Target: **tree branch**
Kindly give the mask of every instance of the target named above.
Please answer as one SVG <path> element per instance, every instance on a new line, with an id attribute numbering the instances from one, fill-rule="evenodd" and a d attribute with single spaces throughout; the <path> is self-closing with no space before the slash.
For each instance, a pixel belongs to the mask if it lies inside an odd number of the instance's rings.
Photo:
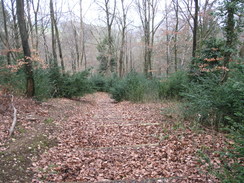
<path id="1" fill-rule="evenodd" d="M 11 103 L 13 110 L 13 121 L 10 129 L 9 130 L 9 136 L 11 136 L 12 135 L 17 122 L 17 110 L 14 105 L 13 100 L 14 96 L 12 95 Z"/>

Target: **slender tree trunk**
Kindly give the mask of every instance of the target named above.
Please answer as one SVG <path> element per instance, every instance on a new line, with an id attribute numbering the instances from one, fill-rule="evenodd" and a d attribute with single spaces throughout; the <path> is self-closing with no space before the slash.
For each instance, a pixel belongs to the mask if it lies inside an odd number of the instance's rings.
<path id="1" fill-rule="evenodd" d="M 82 45 L 83 43 L 83 50 L 82 54 L 83 52 L 83 56 L 85 69 L 86 71 L 87 67 L 87 60 L 86 51 L 85 42 L 83 41 Z M 84 35 L 84 32 L 83 33 Z"/>
<path id="2" fill-rule="evenodd" d="M 34 12 L 34 16 L 35 24 L 34 22 L 35 30 L 35 43 L 34 48 L 36 49 L 36 53 L 38 51 L 39 43 L 38 26 L 38 15 L 40 4 L 40 0 L 37 1 L 37 6 L 35 9 L 34 1 L 32 0 L 32 8 Z"/>
<path id="3" fill-rule="evenodd" d="M 129 72 L 131 72 L 133 69 L 133 59 L 132 46 L 132 36 L 130 39 L 130 49 L 129 53 L 130 57 L 129 60 L 130 58 L 130 68 Z M 127 72 L 128 74 L 128 69 Z"/>
<path id="4" fill-rule="evenodd" d="M 167 3 L 165 0 L 166 16 L 165 14 L 166 24 L 166 74 L 167 78 L 169 76 L 170 60 L 170 47 L 169 45 L 170 41 L 169 32 L 168 17 L 168 8 Z"/>
<path id="5" fill-rule="evenodd" d="M 73 31 L 74 35 L 75 47 L 76 57 L 72 57 L 72 59 L 74 63 L 72 64 L 76 65 L 72 67 L 74 68 L 73 71 L 76 72 L 76 71 L 79 67 L 80 63 L 79 65 L 80 59 L 80 57 L 79 46 L 77 32 L 75 25 L 73 25 Z"/>
<path id="6" fill-rule="evenodd" d="M 226 52 L 225 50 L 224 62 L 223 66 L 227 69 L 224 69 L 222 80 L 221 82 L 223 83 L 223 82 L 227 81 L 228 77 L 228 69 L 229 63 L 231 59 L 232 51 L 230 51 L 234 49 L 234 43 L 236 38 L 235 27 L 235 22 L 234 17 L 236 5 L 235 7 L 234 4 L 237 1 L 235 0 L 231 0 L 231 1 L 227 3 L 230 3 L 226 5 L 227 11 L 227 17 L 225 30 L 226 34 L 226 47 L 228 48 Z M 233 3 L 232 5 L 230 4 Z"/>
<path id="7" fill-rule="evenodd" d="M 194 20 L 193 35 L 193 46 L 192 53 L 192 57 L 195 57 L 196 56 L 197 42 L 197 37 L 198 21 L 198 13 L 199 9 L 198 4 L 198 0 L 194 0 L 195 4 L 195 9 Z M 195 64 L 194 62 L 193 64 Z"/>
<path id="8" fill-rule="evenodd" d="M 105 0 L 105 8 L 106 18 L 107 28 L 108 44 L 109 49 L 108 52 L 108 59 L 107 68 L 106 70 L 108 75 L 112 72 L 114 72 L 114 66 L 112 62 L 114 58 L 113 57 L 114 54 L 113 45 L 112 28 L 113 22 L 115 18 L 116 2 L 116 0 L 114 0 L 114 4 L 113 11 L 111 14 L 109 6 L 110 0 Z"/>
<path id="9" fill-rule="evenodd" d="M 62 48 L 59 34 L 59 30 L 58 29 L 56 19 L 54 23 L 54 24 L 56 36 L 58 45 L 59 55 L 61 64 L 61 68 L 63 73 L 65 72 L 64 60 L 63 59 Z"/>
<path id="10" fill-rule="evenodd" d="M 11 10 L 13 21 L 14 27 L 13 25 L 14 31 L 14 37 L 15 43 L 14 47 L 18 49 L 22 46 L 20 46 L 20 41 L 18 28 L 17 17 L 15 12 L 15 8 L 16 10 L 14 3 L 15 5 L 15 0 L 11 0 Z"/>
<path id="11" fill-rule="evenodd" d="M 82 0 L 80 0 L 80 43 L 79 45 L 80 51 L 79 51 L 81 55 L 81 57 L 79 57 L 78 67 L 79 67 L 79 65 L 82 67 L 83 60 L 85 55 L 84 56 L 85 52 L 84 54 L 85 49 L 84 46 L 85 46 L 84 41 L 84 33 L 83 18 L 83 11 Z"/>
<path id="12" fill-rule="evenodd" d="M 144 40 L 144 74 L 148 77 L 152 77 L 152 58 L 153 54 L 154 38 L 156 31 L 161 23 L 163 22 L 161 21 L 158 26 L 155 26 L 154 23 L 156 15 L 157 7 L 159 1 L 157 0 L 137 0 L 137 2 L 136 2 L 140 17 L 143 29 L 144 35 L 143 34 Z"/>
<path id="13" fill-rule="evenodd" d="M 26 63 L 25 65 L 25 69 L 27 78 L 27 85 L 26 87 L 27 97 L 32 97 L 34 96 L 35 88 L 34 82 L 32 65 L 31 58 L 31 53 L 28 41 L 28 36 L 25 19 L 24 2 L 24 0 L 16 0 L 16 4 L 18 21 L 19 28 L 22 44 L 24 55 L 24 59 Z"/>
<path id="14" fill-rule="evenodd" d="M 122 38 L 121 42 L 122 40 L 120 49 L 119 62 L 119 76 L 122 77 L 123 75 L 123 67 L 124 53 L 125 40 L 124 33 L 122 33 Z"/>
<path id="15" fill-rule="evenodd" d="M 124 4 L 124 0 L 121 0 L 122 10 L 121 26 L 122 29 L 121 34 L 121 44 L 120 48 L 119 63 L 119 76 L 122 77 L 123 75 L 123 65 L 125 44 L 125 38 L 127 22 L 126 23 L 127 16 L 126 9 Z"/>
<path id="16" fill-rule="evenodd" d="M 33 27 L 31 19 L 30 5 L 29 1 L 31 0 L 26 0 L 27 8 L 27 17 L 29 28 L 30 35 L 31 41 L 31 46 L 33 49 L 34 45 L 34 38 L 33 31 Z"/>
<path id="17" fill-rule="evenodd" d="M 44 51 L 45 57 L 45 63 L 50 65 L 52 64 L 51 61 L 50 54 L 48 50 L 49 50 L 48 47 L 47 41 L 46 37 L 44 23 L 42 19 L 41 24 L 41 33 L 43 40 Z"/>
<path id="18" fill-rule="evenodd" d="M 50 10 L 51 22 L 51 26 L 52 42 L 52 47 L 53 63 L 54 67 L 58 67 L 57 55 L 56 48 L 57 47 L 56 44 L 57 44 L 56 41 L 55 26 L 54 24 L 55 24 L 54 10 L 53 6 L 53 2 L 54 1 L 50 0 Z"/>
<path id="19" fill-rule="evenodd" d="M 178 0 L 175 0 L 174 5 L 175 12 L 176 18 L 175 32 L 174 41 L 174 51 L 175 59 L 174 57 L 175 63 L 174 62 L 175 72 L 177 72 L 178 60 L 178 46 L 177 48 L 178 35 L 179 27 L 178 29 L 179 25 L 179 7 Z"/>
<path id="20" fill-rule="evenodd" d="M 4 24 L 5 38 L 6 43 L 5 43 L 7 50 L 7 64 L 9 65 L 11 64 L 10 53 L 10 49 L 9 38 L 7 24 L 6 14 L 5 9 L 5 5 L 3 0 L 1 1 L 2 5 L 3 19 Z"/>

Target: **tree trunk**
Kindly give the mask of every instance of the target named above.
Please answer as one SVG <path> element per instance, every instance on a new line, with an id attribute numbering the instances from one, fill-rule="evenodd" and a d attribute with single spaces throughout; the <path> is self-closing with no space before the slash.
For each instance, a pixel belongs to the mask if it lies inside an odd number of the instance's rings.
<path id="1" fill-rule="evenodd" d="M 229 63 L 231 59 L 232 51 L 234 48 L 234 43 L 236 38 L 235 27 L 235 22 L 234 17 L 236 5 L 235 7 L 234 4 L 236 1 L 237 0 L 231 0 L 231 1 L 227 3 L 226 7 L 227 11 L 227 17 L 225 30 L 226 36 L 226 47 L 228 48 L 224 55 L 224 62 L 223 67 L 224 65 L 224 70 L 221 82 L 223 83 L 223 82 L 227 81 L 228 77 L 228 69 Z M 233 4 L 231 4 L 232 2 Z"/>
<path id="2" fill-rule="evenodd" d="M 54 13 L 53 2 L 54 1 L 50 0 L 50 10 L 51 22 L 51 26 L 52 42 L 52 48 L 53 62 L 52 60 L 54 67 L 58 67 L 57 55 L 56 48 L 56 39 L 54 22 L 55 20 Z"/>
<path id="3" fill-rule="evenodd" d="M 124 4 L 124 0 L 121 0 L 122 10 L 121 27 L 122 28 L 121 35 L 121 44 L 120 48 L 119 63 L 119 76 L 122 77 L 123 75 L 123 68 L 124 56 L 125 42 L 127 22 L 126 19 L 127 21 L 127 16 L 126 9 Z"/>
<path id="4" fill-rule="evenodd" d="M 15 0 L 11 0 L 11 10 L 13 21 L 14 27 L 13 25 L 14 31 L 14 37 L 15 43 L 14 47 L 17 49 L 19 49 L 21 47 L 20 44 L 19 34 L 18 27 L 17 19 L 16 15 L 15 10 L 16 9 L 14 4 L 15 2 Z"/>
<path id="5" fill-rule="evenodd" d="M 75 66 L 72 66 L 73 70 L 73 72 L 76 72 L 77 69 L 79 69 L 80 63 L 79 64 L 80 60 L 80 57 L 79 46 L 77 32 L 75 25 L 73 25 L 73 31 L 74 35 L 75 47 L 76 57 L 73 56 L 72 61 L 73 59 L 73 65 Z"/>
<path id="6" fill-rule="evenodd" d="M 56 35 L 57 40 L 58 44 L 59 55 L 61 63 L 61 67 L 63 74 L 65 71 L 64 60 L 63 59 L 62 48 L 60 39 L 59 32 L 57 25 L 56 19 L 55 18 L 54 24 Z"/>
<path id="7" fill-rule="evenodd" d="M 153 54 L 154 38 L 156 31 L 159 27 L 159 25 L 164 21 L 162 20 L 156 27 L 154 24 L 155 19 L 157 10 L 157 6 L 159 2 L 160 1 L 154 0 L 137 0 L 136 4 L 139 12 L 140 18 L 142 24 L 144 35 L 143 34 L 144 40 L 144 74 L 148 77 L 152 77 L 152 58 Z"/>
<path id="8" fill-rule="evenodd" d="M 194 20 L 193 35 L 193 44 L 192 57 L 195 57 L 196 56 L 197 42 L 197 37 L 198 21 L 198 8 L 199 10 L 198 4 L 198 0 L 194 0 L 195 4 L 195 9 Z M 193 64 L 195 64 L 194 62 Z"/>
<path id="9" fill-rule="evenodd" d="M 82 0 L 80 0 L 80 43 L 79 45 L 80 51 L 79 51 L 81 55 L 78 64 L 77 62 L 79 68 L 79 64 L 82 67 L 83 60 L 85 59 L 85 70 L 87 66 L 86 65 L 86 57 L 85 48 L 84 33 L 83 15 L 83 11 Z"/>
<path id="10" fill-rule="evenodd" d="M 7 64 L 10 65 L 11 63 L 10 54 L 10 50 L 9 37 L 8 33 L 7 22 L 5 8 L 4 2 L 3 0 L 1 1 L 2 7 L 3 17 L 4 27 L 5 35 L 5 39 L 6 43 L 5 43 L 7 50 Z"/>
<path id="11" fill-rule="evenodd" d="M 178 29 L 179 25 L 179 7 L 178 0 L 175 0 L 174 5 L 175 12 L 176 18 L 175 32 L 173 33 L 175 33 L 174 40 L 174 49 L 175 59 L 174 57 L 175 62 L 174 64 L 175 68 L 175 72 L 177 72 L 178 60 L 178 46 L 177 48 L 178 35 L 179 27 Z"/>
<path id="12" fill-rule="evenodd" d="M 34 48 L 35 48 L 37 53 L 38 49 L 39 40 L 38 31 L 38 15 L 40 4 L 40 0 L 38 0 L 37 2 L 37 6 L 35 9 L 34 1 L 32 1 L 32 8 L 34 13 L 34 17 L 35 23 L 34 22 L 35 28 L 35 44 Z"/>
<path id="13" fill-rule="evenodd" d="M 48 48 L 47 41 L 45 33 L 45 31 L 43 19 L 42 18 L 41 27 L 41 32 L 43 39 L 43 43 L 45 56 L 45 60 L 46 64 L 52 65 L 50 64 L 52 64 L 51 61 L 50 55 L 48 50 L 50 50 Z"/>
<path id="14" fill-rule="evenodd" d="M 33 31 L 33 27 L 31 19 L 30 5 L 29 1 L 31 0 L 26 0 L 27 8 L 27 17 L 28 23 L 27 23 L 29 27 L 30 36 L 31 40 L 31 46 L 33 49 L 34 45 L 34 38 Z"/>
<path id="15" fill-rule="evenodd" d="M 26 63 L 25 65 L 25 69 L 27 80 L 26 93 L 27 91 L 27 97 L 33 97 L 34 95 L 35 88 L 34 83 L 33 72 L 31 60 L 31 53 L 28 41 L 28 37 L 26 25 L 25 19 L 24 4 L 24 0 L 16 0 L 16 4 L 18 21 L 19 28 L 22 44 L 24 55 L 24 59 Z"/>
<path id="16" fill-rule="evenodd" d="M 169 32 L 168 17 L 168 9 L 167 2 L 165 2 L 166 4 L 165 3 L 166 13 L 166 17 L 165 15 L 166 21 L 166 74 L 167 78 L 169 76 L 170 60 L 170 44 L 169 46 L 170 41 Z"/>

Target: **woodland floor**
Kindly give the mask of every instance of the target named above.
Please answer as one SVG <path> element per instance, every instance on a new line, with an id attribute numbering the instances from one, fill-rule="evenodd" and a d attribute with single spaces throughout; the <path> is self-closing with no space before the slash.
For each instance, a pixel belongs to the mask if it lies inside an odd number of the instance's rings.
<path id="1" fill-rule="evenodd" d="M 63 99 L 54 99 L 38 104 L 31 100 L 16 98 L 15 103 L 18 114 L 18 124 L 13 137 L 9 139 L 7 132 L 11 124 L 11 111 L 0 114 L 0 182 L 118 182 L 218 182 L 218 180 L 206 173 L 206 167 L 199 160 L 201 151 L 209 155 L 213 164 L 219 163 L 218 155 L 213 152 L 225 146 L 226 140 L 223 135 L 209 130 L 194 129 L 187 121 L 183 122 L 178 117 L 177 112 L 173 111 L 175 104 L 169 102 L 136 104 L 129 102 L 116 103 L 105 93 L 95 93 L 75 100 Z"/>

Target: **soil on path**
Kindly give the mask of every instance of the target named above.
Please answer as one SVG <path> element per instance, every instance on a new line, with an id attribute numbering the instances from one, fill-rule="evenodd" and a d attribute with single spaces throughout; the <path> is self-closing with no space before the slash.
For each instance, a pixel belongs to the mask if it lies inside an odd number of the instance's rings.
<path id="1" fill-rule="evenodd" d="M 196 133 L 182 124 L 175 122 L 172 116 L 168 116 L 162 115 L 162 108 L 168 107 L 168 104 L 153 103 L 151 104 L 135 104 L 128 102 L 115 103 L 106 93 L 97 93 L 83 98 L 83 100 L 90 101 L 90 105 L 83 110 L 78 106 L 71 111 L 72 115 L 65 120 L 59 121 L 57 125 L 60 127 L 60 131 L 56 134 L 58 145 L 52 148 L 41 156 L 40 160 L 34 163 L 36 173 L 33 181 L 74 182 L 152 182 L 216 182 L 217 180 L 207 174 L 199 161 L 198 151 L 207 147 L 208 153 L 214 160 L 214 155 L 213 151 L 221 146 L 221 137 L 213 136 L 204 132 L 200 133 Z M 217 137 L 219 143 L 216 143 Z"/>
<path id="2" fill-rule="evenodd" d="M 0 126 L 0 129 L 4 129 L 0 133 L 0 157 L 0 182 L 121 182 L 218 182 L 215 178 L 206 173 L 206 167 L 199 162 L 199 156 L 198 152 L 203 152 L 208 154 L 214 163 L 219 161 L 217 156 L 212 152 L 224 145 L 224 139 L 220 134 L 216 134 L 204 131 L 193 131 L 185 124 L 178 121 L 177 114 L 170 112 L 162 115 L 162 110 L 174 105 L 169 103 L 154 103 L 136 104 L 129 102 L 124 102 L 116 103 L 105 93 L 95 93 L 75 100 L 63 99 L 53 99 L 41 104 L 37 104 L 32 101 L 23 99 L 16 101 L 19 114 L 18 119 L 18 125 L 12 139 L 8 139 L 6 135 L 6 125 Z"/>

